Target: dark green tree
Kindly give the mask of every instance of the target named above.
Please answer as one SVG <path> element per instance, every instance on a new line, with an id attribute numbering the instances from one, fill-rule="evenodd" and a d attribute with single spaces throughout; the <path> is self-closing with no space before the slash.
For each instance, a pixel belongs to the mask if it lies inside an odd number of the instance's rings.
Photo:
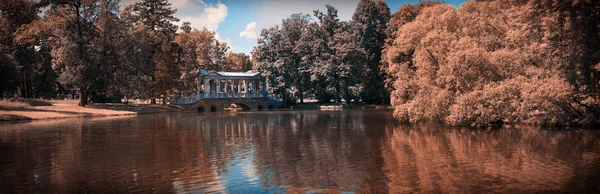
<path id="1" fill-rule="evenodd" d="M 293 14 L 282 21 L 282 27 L 276 26 L 261 32 L 261 36 L 258 40 L 258 46 L 254 48 L 252 55 L 256 65 L 256 69 L 266 73 L 269 83 L 272 87 L 274 93 L 283 97 L 285 101 L 294 103 L 297 97 L 303 102 L 308 83 L 307 79 L 306 68 L 302 66 L 302 56 L 295 49 L 304 31 L 306 30 L 309 23 L 310 16 L 299 14 Z"/>
<path id="2" fill-rule="evenodd" d="M 136 23 L 143 24 L 147 32 L 146 35 L 151 45 L 151 52 L 153 56 L 157 54 L 163 44 L 164 39 L 171 41 L 173 40 L 178 27 L 174 23 L 180 20 L 173 15 L 178 11 L 176 9 L 172 9 L 168 0 L 143 0 L 145 1 L 138 2 L 134 4 L 132 9 L 137 20 Z M 155 63 L 151 62 L 147 67 L 147 71 L 146 71 L 151 78 L 151 83 L 157 82 L 156 81 L 155 75 L 158 74 Z M 150 92 L 152 96 L 151 101 L 152 105 L 156 103 L 155 99 L 158 94 L 155 87 L 151 84 L 147 86 L 150 88 Z"/>
<path id="3" fill-rule="evenodd" d="M 386 26 L 390 19 L 390 12 L 386 3 L 380 0 L 376 3 L 372 0 L 361 0 L 358 5 L 351 20 L 357 24 L 358 28 L 358 38 L 361 46 L 367 52 L 367 64 L 366 75 L 363 82 L 364 86 L 364 90 L 361 94 L 363 101 L 370 103 L 385 103 L 389 102 L 389 95 L 384 86 L 384 82 L 386 77 L 384 72 L 381 71 L 381 67 L 382 51 L 386 36 Z"/>
<path id="4" fill-rule="evenodd" d="M 302 57 L 302 66 L 310 77 L 311 91 L 316 99 L 321 102 L 329 102 L 337 96 L 335 84 L 331 82 L 338 82 L 332 75 L 336 69 L 335 59 L 332 41 L 337 29 L 339 25 L 339 19 L 337 13 L 337 9 L 332 6 L 326 5 L 327 11 L 323 12 L 319 10 L 314 10 L 314 16 L 318 21 L 311 23 L 306 31 L 302 35 L 300 42 L 296 48 L 296 52 L 300 53 Z"/>
<path id="5" fill-rule="evenodd" d="M 133 6 L 128 6 L 120 12 L 120 27 L 125 28 L 124 36 L 121 37 L 117 43 L 121 45 L 120 60 L 121 64 L 120 68 L 115 72 L 112 87 L 115 90 L 124 95 L 126 100 L 133 99 L 149 99 L 152 97 L 151 90 L 149 89 L 153 74 L 153 69 L 150 68 L 153 63 L 153 47 L 151 41 L 147 35 L 148 31 L 145 25 L 141 23 L 136 23 L 140 18 L 133 12 Z"/>
<path id="6" fill-rule="evenodd" d="M 71 1 L 60 1 L 55 3 L 48 12 L 46 17 L 30 27 L 37 30 L 29 30 L 29 32 L 47 31 L 39 34 L 50 34 L 51 43 L 53 51 L 54 64 L 53 66 L 56 71 L 61 73 L 58 79 L 63 86 L 69 87 L 77 91 L 80 99 L 79 106 L 87 106 L 89 94 L 98 91 L 102 88 L 105 88 L 112 76 L 112 66 L 109 60 L 113 60 L 114 55 L 110 54 L 113 43 L 109 38 L 115 34 L 113 30 L 106 30 L 104 20 L 107 14 L 111 14 L 118 13 L 118 1 L 108 0 L 75 0 Z"/>
<path id="7" fill-rule="evenodd" d="M 153 60 L 156 65 L 156 69 L 154 72 L 155 82 L 152 84 L 158 94 L 162 97 L 163 105 L 166 105 L 167 100 L 169 96 L 173 92 L 177 85 L 177 81 L 179 77 L 179 72 L 175 62 L 176 60 L 176 45 L 171 43 L 170 41 L 165 40 L 161 46 L 159 51 L 154 55 L 154 60 Z"/>
<path id="8" fill-rule="evenodd" d="M 43 61 L 49 61 L 38 56 L 48 56 L 48 50 L 35 49 L 40 47 L 42 41 L 21 41 L 16 38 L 20 34 L 20 30 L 40 17 L 37 16 L 39 8 L 45 4 L 40 2 L 21 0 L 0 0 L 0 42 L 2 46 L 0 50 L 5 55 L 10 55 L 9 59 L 15 63 L 9 62 L 5 64 L 14 64 L 19 72 L 11 76 L 7 76 L 0 79 L 6 78 L 17 77 L 19 81 L 10 85 L 10 87 L 18 87 L 18 93 L 24 98 L 40 97 L 37 85 L 33 81 L 40 76 L 51 75 L 36 71 Z M 12 82 L 7 79 L 2 82 Z M 47 80 L 54 84 L 56 81 Z"/>
<path id="9" fill-rule="evenodd" d="M 32 86 L 31 90 L 34 98 L 43 98 L 48 99 L 56 97 L 59 92 L 57 87 L 59 84 L 57 80 L 58 75 L 52 67 L 52 57 L 50 53 L 52 49 L 46 44 L 42 44 L 37 47 L 35 56 L 36 62 L 33 70 L 34 74 L 32 82 Z"/>
<path id="10" fill-rule="evenodd" d="M 183 22 L 183 24 L 180 28 L 183 32 L 188 33 L 190 33 L 192 30 L 191 23 L 189 22 Z"/>
<path id="11" fill-rule="evenodd" d="M 11 56 L 4 53 L 0 53 L 0 97 L 9 97 L 17 89 L 18 79 L 17 74 L 18 76 L 17 66 Z"/>
<path id="12" fill-rule="evenodd" d="M 335 97 L 338 103 L 343 97 L 348 103 L 353 99 L 358 98 L 362 79 L 364 76 L 364 72 L 367 54 L 357 41 L 357 37 L 354 31 L 357 28 L 350 22 L 340 22 L 339 26 L 334 35 L 330 44 L 330 47 L 333 52 L 332 66 L 327 77 L 329 83 L 335 90 Z"/>

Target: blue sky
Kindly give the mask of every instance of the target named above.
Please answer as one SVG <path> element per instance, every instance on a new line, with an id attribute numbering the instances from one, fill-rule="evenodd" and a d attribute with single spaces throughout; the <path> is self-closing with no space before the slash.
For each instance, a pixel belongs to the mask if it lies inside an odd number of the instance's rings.
<path id="1" fill-rule="evenodd" d="M 280 24 L 281 20 L 294 13 L 312 14 L 312 10 L 318 9 L 322 10 L 325 9 L 325 5 L 330 4 L 338 9 L 338 14 L 341 20 L 350 20 L 359 0 L 171 0 L 171 2 L 178 11 L 176 16 L 181 19 L 181 22 L 188 21 L 192 23 L 192 27 L 199 29 L 206 27 L 207 29 L 216 31 L 219 39 L 226 42 L 231 46 L 231 50 L 236 53 L 243 52 L 250 55 L 252 49 L 256 44 L 256 37 L 260 34 L 260 30 L 276 25 Z M 399 7 L 405 4 L 416 4 L 420 0 L 386 0 L 393 14 Z M 446 0 L 445 2 L 453 5 L 457 7 L 467 0 Z M 121 0 L 122 4 L 128 5 L 140 0 Z"/>

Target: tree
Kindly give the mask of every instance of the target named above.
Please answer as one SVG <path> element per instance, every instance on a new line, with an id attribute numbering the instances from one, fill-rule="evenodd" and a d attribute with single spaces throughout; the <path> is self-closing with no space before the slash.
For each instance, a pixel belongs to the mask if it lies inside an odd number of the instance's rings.
<path id="1" fill-rule="evenodd" d="M 154 74 L 155 80 L 153 86 L 156 90 L 158 94 L 161 94 L 163 101 L 163 105 L 166 105 L 166 102 L 170 94 L 173 92 L 177 85 L 177 80 L 179 77 L 179 72 L 175 63 L 175 53 L 176 45 L 171 45 L 171 41 L 164 41 L 160 51 L 155 55 L 153 60 L 156 65 L 155 76 Z"/>
<path id="2" fill-rule="evenodd" d="M 319 20 L 311 23 L 303 34 L 296 48 L 296 52 L 300 53 L 302 57 L 302 60 L 300 72 L 305 73 L 305 77 L 310 76 L 310 85 L 314 86 L 309 90 L 313 93 L 316 99 L 321 102 L 330 102 L 333 98 L 337 99 L 336 84 L 332 83 L 339 81 L 331 77 L 331 74 L 334 73 L 336 65 L 333 60 L 334 60 L 335 54 L 331 47 L 333 45 L 332 41 L 337 28 L 339 27 L 339 19 L 337 13 L 337 9 L 332 6 L 326 5 L 327 10 L 324 14 L 321 10 L 314 10 L 314 17 Z"/>
<path id="3" fill-rule="evenodd" d="M 250 57 L 244 53 L 234 53 L 230 51 L 226 53 L 226 65 L 227 63 L 225 71 L 235 71 L 244 72 L 248 71 L 252 69 L 252 63 Z"/>
<path id="4" fill-rule="evenodd" d="M 257 46 L 252 51 L 254 68 L 265 73 L 265 76 L 269 85 L 269 93 L 270 93 L 284 97 L 284 99 L 288 99 L 289 94 L 287 92 L 290 87 L 290 80 L 284 77 L 283 65 L 282 61 L 278 59 L 281 47 L 284 43 L 283 37 L 278 25 L 267 29 L 262 29 L 260 36 L 257 40 Z"/>
<path id="5" fill-rule="evenodd" d="M 153 56 L 161 49 L 160 46 L 163 45 L 163 38 L 172 41 L 175 36 L 175 34 L 177 27 L 174 23 L 180 20 L 173 15 L 178 11 L 169 7 L 172 5 L 166 0 L 144 0 L 144 1 L 135 3 L 132 9 L 137 19 L 136 23 L 143 24 L 147 31 L 146 35 L 151 45 L 151 52 Z M 157 74 L 156 69 L 156 65 L 153 61 L 148 68 L 152 71 L 148 71 L 151 78 L 151 83 L 157 82 L 154 76 Z M 154 98 L 157 94 L 156 89 L 149 85 L 151 95 L 152 95 L 151 101 L 152 105 L 156 103 Z"/>
<path id="6" fill-rule="evenodd" d="M 258 40 L 258 46 L 252 51 L 255 68 L 266 73 L 271 89 L 274 93 L 282 96 L 290 103 L 294 103 L 297 97 L 303 104 L 305 96 L 311 96 L 322 102 L 329 102 L 333 99 L 339 102 L 343 99 L 350 101 L 357 98 L 358 94 L 364 88 L 363 81 L 367 54 L 359 41 L 358 23 L 340 22 L 337 13 L 337 9 L 327 4 L 325 13 L 316 9 L 313 14 L 317 21 L 312 22 L 309 15 L 294 14 L 282 21 L 282 27 L 276 26 L 262 31 L 261 36 Z"/>
<path id="7" fill-rule="evenodd" d="M 454 125 L 468 125 L 481 126 L 493 123 L 527 123 L 543 125 L 571 124 L 593 124 L 598 122 L 598 101 L 594 99 L 595 93 L 590 88 L 594 83 L 586 84 L 593 73 L 592 67 L 598 63 L 598 59 L 588 56 L 582 56 L 581 53 L 590 53 L 593 57 L 597 51 L 587 51 L 585 41 L 595 40 L 600 36 L 588 26 L 581 24 L 596 21 L 590 20 L 580 23 L 583 12 L 595 17 L 598 5 L 592 5 L 590 1 L 563 4 L 553 1 L 519 1 L 498 0 L 494 1 L 469 1 L 456 10 L 453 6 L 440 4 L 422 9 L 413 21 L 398 25 L 386 53 L 386 59 L 389 64 L 389 72 L 394 73 L 392 104 L 395 108 L 394 115 L 401 120 L 415 122 L 426 120 L 442 120 Z M 584 35 L 575 35 L 575 29 L 586 29 Z"/>
<path id="8" fill-rule="evenodd" d="M 294 102 L 297 95 L 302 103 L 305 93 L 307 81 L 303 70 L 300 54 L 294 50 L 299 41 L 309 22 L 310 16 L 299 14 L 293 14 L 282 21 L 282 27 L 276 26 L 261 32 L 261 37 L 257 40 L 258 44 L 252 52 L 253 59 L 256 65 L 256 69 L 263 72 L 266 72 L 266 76 L 275 94 L 282 96 L 285 101 Z"/>
<path id="9" fill-rule="evenodd" d="M 90 0 L 88 1 L 58 1 L 50 8 L 45 18 L 35 22 L 24 32 L 21 38 L 23 40 L 32 40 L 32 37 L 46 37 L 52 49 L 53 67 L 60 74 L 58 79 L 64 86 L 71 87 L 79 93 L 80 100 L 78 105 L 85 106 L 88 102 L 88 95 L 92 92 L 99 90 L 111 78 L 110 65 L 102 63 L 112 56 L 106 56 L 105 45 L 111 45 L 104 40 L 112 34 L 107 31 L 102 31 L 102 26 L 97 25 L 106 17 L 102 16 L 108 14 L 118 13 L 118 1 L 106 0 Z"/>
<path id="10" fill-rule="evenodd" d="M 367 61 L 367 54 L 357 41 L 357 37 L 355 32 L 356 26 L 349 22 L 341 22 L 334 36 L 330 46 L 333 51 L 333 67 L 330 71 L 329 79 L 335 89 L 336 98 L 338 102 L 343 98 L 349 103 L 353 99 L 357 99 L 361 85 L 361 80 L 364 76 L 363 71 L 366 67 L 364 65 Z"/>
<path id="11" fill-rule="evenodd" d="M 329 37 L 317 22 L 311 22 L 303 33 L 295 49 L 295 50 L 302 58 L 300 66 L 298 70 L 304 77 L 305 82 L 311 86 L 307 87 L 307 91 L 317 99 L 322 102 L 329 102 L 331 99 L 328 86 L 323 77 L 327 71 L 323 71 L 322 67 L 327 67 L 331 53 L 328 42 Z M 319 10 L 317 13 L 321 13 Z"/>
<path id="12" fill-rule="evenodd" d="M 180 28 L 183 32 L 188 33 L 190 33 L 192 30 L 191 23 L 189 22 L 183 22 L 183 24 Z"/>
<path id="13" fill-rule="evenodd" d="M 133 6 L 133 10 L 139 18 L 138 22 L 145 25 L 151 34 L 150 35 L 154 37 L 157 42 L 154 43 L 161 45 L 159 38 L 165 38 L 160 35 L 163 35 L 169 37 L 174 35 L 175 31 L 177 30 L 177 26 L 172 23 L 180 21 L 174 15 L 178 10 L 170 8 L 171 4 L 166 0 L 144 0 L 140 2 L 136 2 Z"/>
<path id="14" fill-rule="evenodd" d="M 48 55 L 48 49 L 36 49 L 44 45 L 43 40 L 31 41 L 22 41 L 17 38 L 28 25 L 40 17 L 36 16 L 40 8 L 46 4 L 42 2 L 38 2 L 22 0 L 2 0 L 0 3 L 0 42 L 2 46 L 1 52 L 5 55 L 11 55 L 7 59 L 13 60 L 4 65 L 14 64 L 19 72 L 11 76 L 6 76 L 7 79 L 16 77 L 19 81 L 7 87 L 18 87 L 18 93 L 24 98 L 41 97 L 40 93 L 49 94 L 41 91 L 48 89 L 52 90 L 56 81 L 55 77 L 52 72 L 40 71 L 39 67 L 47 64 L 48 58 L 41 58 Z M 37 87 L 35 80 L 44 79 L 48 84 L 43 85 L 46 87 Z M 8 82 L 12 83 L 12 80 L 3 80 L 3 82 Z M 11 92 L 16 90 L 9 89 Z"/>
<path id="15" fill-rule="evenodd" d="M 92 99 L 103 99 L 107 97 L 118 97 L 119 99 L 122 97 L 121 88 L 113 87 L 118 85 L 117 81 L 123 81 L 115 79 L 122 75 L 122 71 L 127 67 L 123 66 L 129 64 L 123 63 L 128 56 L 123 55 L 128 46 L 127 44 L 129 25 L 126 20 L 122 20 L 119 16 L 119 12 L 115 12 L 115 9 L 118 9 L 118 1 L 111 1 L 107 2 L 104 2 L 105 6 L 110 6 L 109 8 L 105 9 L 99 14 L 95 25 L 98 32 L 98 37 L 92 42 L 93 46 L 93 60 L 97 61 L 101 64 L 98 68 L 98 70 L 104 73 L 98 75 L 95 79 L 93 88 L 90 94 Z"/>
<path id="16" fill-rule="evenodd" d="M 32 97 L 37 98 L 45 98 L 47 99 L 56 97 L 59 92 L 57 85 L 59 85 L 57 78 L 58 78 L 58 74 L 54 70 L 52 66 L 52 62 L 51 49 L 47 43 L 43 43 L 37 47 L 36 52 L 34 56 L 36 62 L 33 68 L 34 75 L 32 79 L 31 91 Z"/>
<path id="17" fill-rule="evenodd" d="M 216 70 L 221 70 L 228 69 L 227 64 L 228 66 L 227 61 L 226 54 L 228 51 L 230 47 L 228 46 L 226 42 L 218 41 L 220 40 L 215 40 L 213 49 L 211 50 L 210 59 L 208 60 L 212 61 L 207 65 L 207 69 Z"/>
<path id="18" fill-rule="evenodd" d="M 364 66 L 366 54 L 357 41 L 356 27 L 354 23 L 344 22 L 340 22 L 337 13 L 337 9 L 332 6 L 326 5 L 327 11 L 324 13 L 318 10 L 314 10 L 314 15 L 318 20 L 308 26 L 295 49 L 302 57 L 301 67 L 300 72 L 307 72 L 306 76 L 310 76 L 311 90 L 320 102 L 330 102 L 333 98 L 339 103 L 343 97 L 349 102 L 353 96 L 351 90 L 356 90 L 361 88 L 360 80 L 363 76 L 362 71 L 365 67 Z"/>
<path id="19" fill-rule="evenodd" d="M 14 60 L 11 59 L 11 56 L 3 53 L 0 53 L 0 78 L 2 79 L 0 82 L 0 95 L 1 97 L 5 97 L 9 96 L 17 89 L 18 79 L 17 75 L 18 75 L 16 63 L 15 65 Z"/>
<path id="20" fill-rule="evenodd" d="M 147 27 L 143 24 L 136 24 L 135 21 L 139 21 L 138 16 L 133 13 L 133 6 L 128 6 L 120 12 L 120 18 L 118 27 L 121 31 L 119 38 L 115 43 L 117 44 L 120 66 L 116 66 L 116 71 L 113 72 L 113 81 L 110 87 L 113 92 L 124 95 L 126 100 L 139 98 L 142 99 L 148 99 L 152 97 L 151 91 L 147 88 L 152 81 L 153 70 L 151 67 L 153 63 L 153 48 L 152 43 L 147 34 Z"/>
<path id="21" fill-rule="evenodd" d="M 280 58 L 279 59 L 284 68 L 284 75 L 288 75 L 285 78 L 291 81 L 291 88 L 295 96 L 299 98 L 301 103 L 303 103 L 305 94 L 309 83 L 307 79 L 307 75 L 305 71 L 306 67 L 303 67 L 301 61 L 301 55 L 294 48 L 299 44 L 302 34 L 306 29 L 310 20 L 310 15 L 292 14 L 291 16 L 283 20 L 281 30 L 285 43 L 281 48 Z"/>
<path id="22" fill-rule="evenodd" d="M 393 90 L 394 76 L 396 68 L 390 67 L 390 63 L 388 63 L 389 60 L 393 60 L 397 63 L 409 63 L 408 66 L 413 66 L 412 61 L 413 63 L 412 55 L 404 55 L 398 56 L 394 59 L 390 59 L 388 54 L 390 49 L 392 49 L 397 45 L 393 42 L 397 37 L 397 33 L 400 28 L 406 24 L 412 22 L 419 14 L 422 9 L 433 6 L 439 4 L 439 2 L 423 1 L 415 5 L 407 4 L 402 6 L 395 12 L 391 16 L 390 22 L 387 24 L 385 44 L 382 51 L 382 63 L 381 70 L 385 72 L 386 76 L 386 80 L 385 81 L 387 90 L 389 91 Z"/>
<path id="23" fill-rule="evenodd" d="M 362 97 L 365 102 L 374 103 L 385 103 L 389 98 L 384 86 L 385 76 L 386 78 L 385 72 L 381 71 L 382 50 L 385 42 L 387 24 L 390 19 L 390 12 L 386 3 L 380 0 L 376 3 L 371 0 L 361 0 L 358 5 L 351 20 L 357 24 L 360 44 L 367 53 L 368 59 L 366 74 L 364 82 L 365 88 Z"/>

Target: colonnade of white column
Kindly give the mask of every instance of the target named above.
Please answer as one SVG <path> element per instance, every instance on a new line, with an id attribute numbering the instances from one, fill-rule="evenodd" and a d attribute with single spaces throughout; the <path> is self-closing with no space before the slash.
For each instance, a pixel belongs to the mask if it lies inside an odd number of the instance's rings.
<path id="1" fill-rule="evenodd" d="M 266 92 L 267 85 L 265 79 L 261 79 L 233 78 L 204 78 L 204 82 L 199 86 L 200 91 L 203 91 L 203 96 L 206 98 L 244 98 L 263 97 L 267 97 L 267 90 Z M 262 86 L 258 85 L 262 82 Z"/>

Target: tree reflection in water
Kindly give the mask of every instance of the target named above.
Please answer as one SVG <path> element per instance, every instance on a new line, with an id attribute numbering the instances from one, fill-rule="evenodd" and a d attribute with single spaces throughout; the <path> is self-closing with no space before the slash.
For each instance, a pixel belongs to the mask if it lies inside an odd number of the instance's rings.
<path id="1" fill-rule="evenodd" d="M 409 128 L 395 128 L 384 149 L 385 167 L 392 182 L 388 185 L 390 190 L 413 192 L 458 192 L 475 193 L 484 191 L 489 192 L 501 192 L 570 191 L 599 190 L 598 185 L 600 169 L 600 148 L 599 133 L 591 131 L 553 131 L 523 128 L 517 129 L 506 128 L 493 130 L 446 129 L 422 127 Z"/>
<path id="2" fill-rule="evenodd" d="M 94 119 L 76 119 L 0 125 L 0 190 L 8 193 L 21 192 L 69 193 L 81 191 L 96 192 L 184 192 L 188 191 L 245 193 L 322 191 L 327 193 L 352 192 L 459 192 L 463 193 L 557 191 L 597 191 L 600 174 L 600 132 L 578 130 L 568 131 L 541 130 L 525 128 L 508 128 L 489 130 L 457 129 L 431 125 L 405 126 L 396 123 L 388 111 L 358 110 L 324 112 L 316 111 L 292 111 L 249 113 L 181 114 L 145 115 L 134 117 Z"/>

